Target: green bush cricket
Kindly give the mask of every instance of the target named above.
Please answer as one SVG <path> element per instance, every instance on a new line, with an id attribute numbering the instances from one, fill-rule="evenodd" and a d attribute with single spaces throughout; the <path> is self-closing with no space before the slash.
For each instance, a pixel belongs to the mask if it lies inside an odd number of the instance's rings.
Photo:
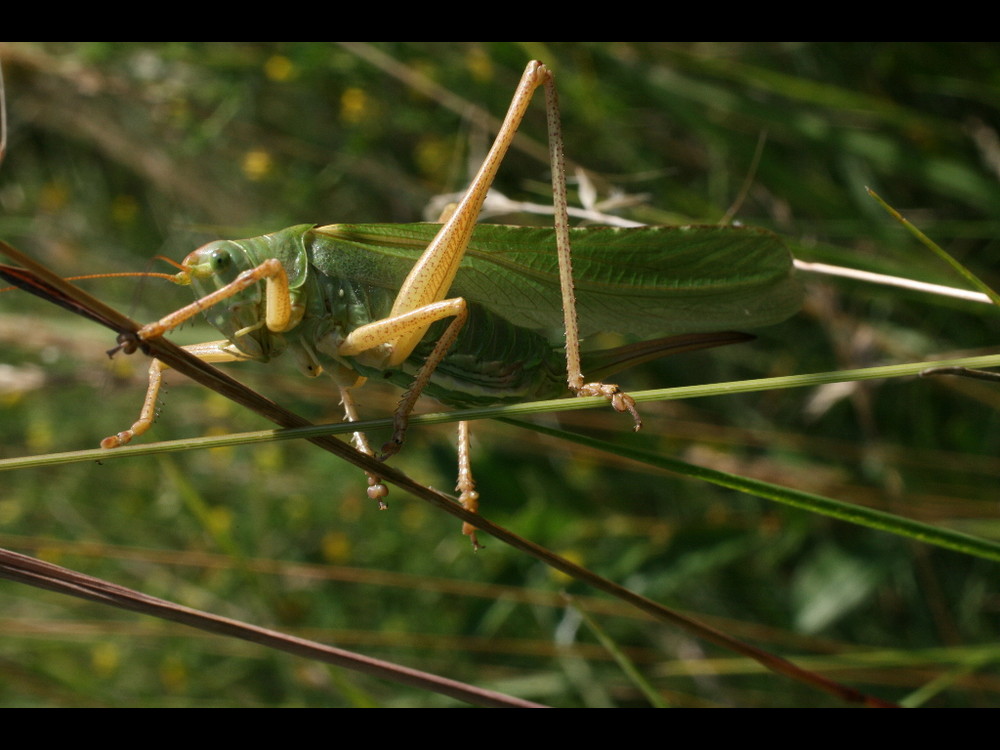
<path id="1" fill-rule="evenodd" d="M 534 61 L 526 69 L 497 138 L 463 200 L 443 225 L 303 225 L 249 240 L 212 242 L 188 255 L 174 281 L 192 284 L 201 298 L 139 331 L 142 340 L 160 336 L 201 311 L 227 339 L 187 347 L 190 352 L 209 362 L 268 360 L 288 350 L 307 374 L 330 373 L 340 389 L 348 419 L 358 418 L 349 392 L 370 377 L 383 377 L 408 389 L 395 414 L 395 430 L 382 456 L 394 454 L 402 443 L 408 415 L 423 391 L 452 406 L 555 397 L 567 387 L 578 395 L 605 396 L 618 411 L 630 411 L 640 426 L 633 400 L 614 385 L 584 381 L 583 369 L 600 377 L 671 352 L 745 340 L 747 336 L 718 330 L 774 324 L 797 311 L 801 299 L 790 256 L 775 235 L 759 230 L 725 227 L 569 228 L 556 95 L 550 71 Z M 556 229 L 474 225 L 488 190 L 536 88 L 546 86 Z M 154 360 L 142 415 L 132 427 L 101 442 L 106 449 L 122 445 L 148 429 L 153 420 L 163 366 Z M 627 332 L 650 341 L 580 356 L 579 339 L 601 331 Z M 460 425 L 459 488 L 463 505 L 474 511 L 478 502 L 469 466 L 467 425 Z M 381 502 L 387 491 L 377 477 L 369 476 L 369 496 Z M 372 454 L 362 434 L 356 434 L 357 448 Z M 570 265 L 571 244 L 578 264 L 575 274 Z"/>

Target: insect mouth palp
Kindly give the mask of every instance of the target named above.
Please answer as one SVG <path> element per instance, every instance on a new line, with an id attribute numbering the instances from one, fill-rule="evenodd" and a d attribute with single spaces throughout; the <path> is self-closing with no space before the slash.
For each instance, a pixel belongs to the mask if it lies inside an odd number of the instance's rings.
<path id="1" fill-rule="evenodd" d="M 169 278 L 173 283 L 186 286 L 191 284 L 191 275 L 188 270 L 184 270 L 174 275 L 170 276 Z"/>

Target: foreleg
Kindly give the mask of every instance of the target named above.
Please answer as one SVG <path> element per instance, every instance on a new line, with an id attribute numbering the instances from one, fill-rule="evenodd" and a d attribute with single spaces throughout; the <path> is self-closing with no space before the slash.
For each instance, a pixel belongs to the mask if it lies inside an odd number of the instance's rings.
<path id="1" fill-rule="evenodd" d="M 169 366 L 157 359 L 153 359 L 150 365 L 147 391 L 139 418 L 129 429 L 108 437 L 101 441 L 101 447 L 107 449 L 119 447 L 128 443 L 135 437 L 142 435 L 151 427 L 156 415 L 156 409 L 159 393 L 162 385 L 163 373 Z M 234 347 L 227 339 L 182 347 L 183 349 L 204 362 L 219 363 L 249 360 L 247 356 Z"/>

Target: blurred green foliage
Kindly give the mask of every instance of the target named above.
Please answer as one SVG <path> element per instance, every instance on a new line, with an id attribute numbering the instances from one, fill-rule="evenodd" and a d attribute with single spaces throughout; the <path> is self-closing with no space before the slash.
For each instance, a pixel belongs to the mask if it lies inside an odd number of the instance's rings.
<path id="1" fill-rule="evenodd" d="M 0 236 L 65 275 L 148 269 L 157 253 L 178 259 L 206 239 L 254 235 L 302 222 L 417 221 L 434 195 L 462 190 L 487 140 L 477 108 L 500 117 L 528 58 L 542 58 L 558 75 L 567 157 L 587 169 L 600 200 L 639 197 L 619 212 L 649 223 L 717 223 L 735 206 L 735 221 L 773 228 L 799 257 L 952 285 L 959 282 L 865 195 L 870 185 L 939 243 L 996 287 L 1000 196 L 1000 47 L 994 44 L 379 43 L 374 50 L 464 102 L 417 91 L 351 48 L 321 43 L 0 44 L 10 122 L 7 159 L 0 169 Z M 0 490 L 0 543 L 156 595 L 556 705 L 643 705 L 642 696 L 556 595 L 567 581 L 497 542 L 474 555 L 454 522 L 395 491 L 387 513 L 375 513 L 359 473 L 303 443 L 5 473 Z M 996 705 L 998 600 L 996 566 L 642 469 L 494 424 L 480 424 L 474 463 L 486 516 L 622 584 L 879 696 L 949 706 Z M 1000 391 L 989 383 L 909 380 L 706 399 L 645 407 L 646 431 L 634 437 L 611 411 L 567 414 L 563 424 L 611 439 L 985 536 L 996 538 Z M 11 583 L 0 583 L 0 705 L 440 705 L 432 696 Z M 654 363 L 623 381 L 636 389 L 913 361 L 992 345 L 997 314 L 988 307 L 844 281 L 809 278 L 806 310 L 749 345 Z M 107 363 L 108 333 L 23 294 L 0 295 L 0 458 L 92 447 L 133 420 L 141 400 L 144 364 L 138 356 Z M 825 697 L 570 586 L 648 679 L 675 705 L 836 705 Z M 262 428 L 259 420 L 175 378 L 149 440 Z M 230 368 L 261 391 L 317 422 L 340 419 L 333 388 L 280 364 Z M 432 486 L 449 489 L 455 464 L 450 431 L 413 429 L 396 465 Z M 185 291 L 155 282 L 108 280 L 88 287 L 142 321 L 186 303 Z M 504 163 L 496 187 L 511 198 L 547 204 L 547 163 L 519 150 Z M 372 417 L 390 413 L 398 392 L 364 389 L 361 410 Z M 544 144 L 541 105 L 521 130 Z M 218 337 L 200 325 L 178 332 L 182 343 Z M 548 604 L 527 596 L 551 591 Z"/>

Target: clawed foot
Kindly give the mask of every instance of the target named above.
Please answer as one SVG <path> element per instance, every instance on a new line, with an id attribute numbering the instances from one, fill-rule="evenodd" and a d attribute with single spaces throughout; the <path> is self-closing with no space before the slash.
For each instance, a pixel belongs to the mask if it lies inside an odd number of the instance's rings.
<path id="1" fill-rule="evenodd" d="M 472 489 L 466 489 L 461 492 L 459 501 L 463 507 L 471 512 L 477 512 L 478 508 L 479 493 Z M 478 541 L 476 531 L 476 527 L 467 522 L 463 522 L 462 533 L 469 537 L 475 551 L 485 548 Z M 460 486 L 455 489 L 463 489 Z"/>
<path id="2" fill-rule="evenodd" d="M 576 392 L 576 396 L 600 396 L 610 401 L 613 408 L 619 412 L 629 411 L 634 419 L 633 431 L 639 431 L 642 426 L 642 420 L 636 408 L 635 400 L 616 385 L 600 383 L 590 383 L 582 385 Z"/>
<path id="3" fill-rule="evenodd" d="M 127 430 L 105 438 L 101 441 L 100 446 L 103 449 L 111 449 L 123 446 L 129 442 L 134 436 L 133 430 Z"/>

